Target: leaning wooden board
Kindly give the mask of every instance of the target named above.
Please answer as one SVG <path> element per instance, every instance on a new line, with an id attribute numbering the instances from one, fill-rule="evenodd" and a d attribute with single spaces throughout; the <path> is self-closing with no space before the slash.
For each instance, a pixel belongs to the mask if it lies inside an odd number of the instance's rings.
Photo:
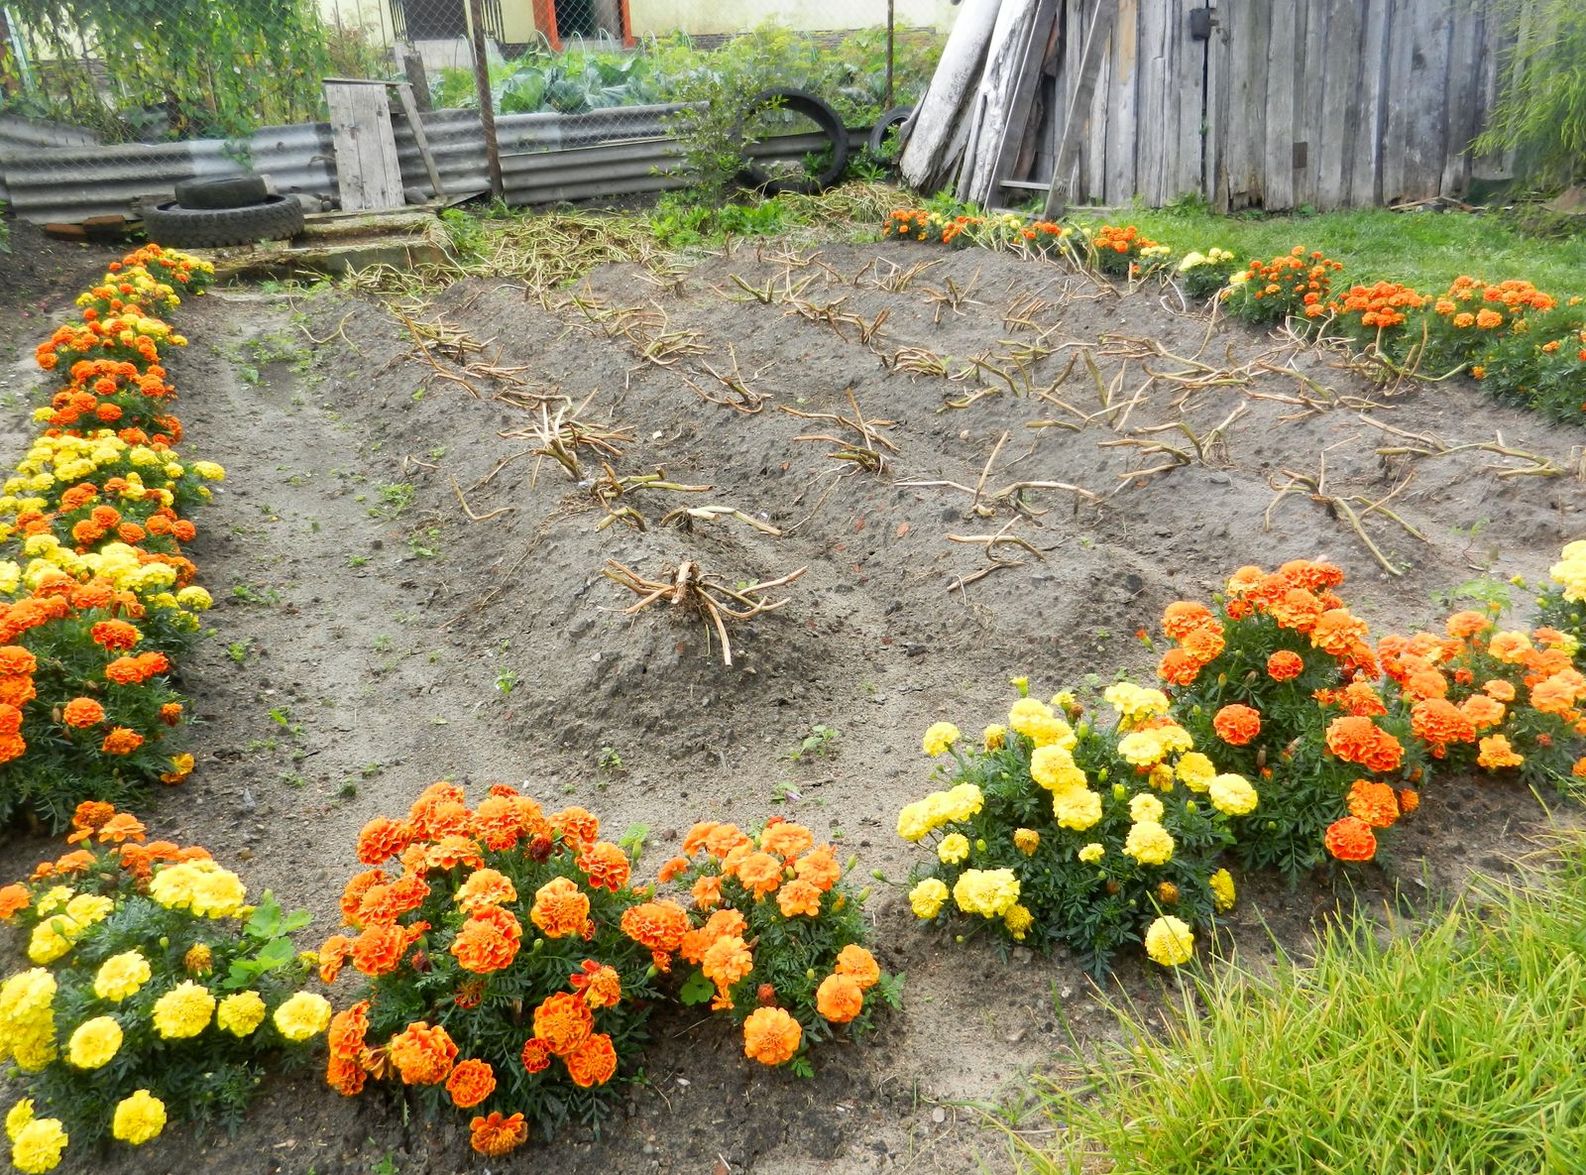
<path id="1" fill-rule="evenodd" d="M 325 92 L 330 113 L 338 188 L 342 210 L 350 212 L 404 207 L 405 199 L 385 83 L 325 82 Z"/>

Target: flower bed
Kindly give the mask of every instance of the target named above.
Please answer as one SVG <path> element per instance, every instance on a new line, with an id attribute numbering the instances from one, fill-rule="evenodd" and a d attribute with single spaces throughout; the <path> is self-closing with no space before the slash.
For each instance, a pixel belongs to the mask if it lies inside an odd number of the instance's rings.
<path id="1" fill-rule="evenodd" d="M 110 266 L 102 281 L 78 299 L 81 321 L 61 326 L 35 352 L 40 367 L 58 381 L 33 416 L 43 430 L 0 490 L 0 818 L 23 817 L 59 830 L 83 799 L 125 804 L 153 783 L 179 784 L 193 768 L 192 755 L 176 750 L 186 707 L 169 682 L 173 660 L 190 648 L 210 601 L 183 549 L 198 533 L 188 516 L 225 472 L 213 462 L 185 462 L 175 448 L 183 435 L 161 355 L 187 341 L 154 315 L 178 308 L 181 292 L 201 290 L 214 271 L 207 262 L 149 244 Z"/>
<path id="2" fill-rule="evenodd" d="M 1336 291 L 1343 264 L 1303 245 L 1270 260 L 1254 259 L 1236 267 L 1227 249 L 1187 252 L 1175 267 L 1172 246 L 1146 239 L 1134 225 L 1103 225 L 1095 227 L 1049 226 L 1070 259 L 1109 275 L 1137 279 L 1155 273 L 1169 280 L 1176 271 L 1190 297 L 1220 298 L 1233 314 L 1257 323 L 1296 322 L 1308 330 L 1348 340 L 1358 352 L 1381 360 L 1388 375 L 1409 373 L 1440 377 L 1465 371 L 1491 393 L 1563 421 L 1586 424 L 1586 297 L 1558 298 L 1521 279 L 1490 282 L 1471 276 L 1459 276 L 1445 292 L 1424 292 L 1386 280 Z M 1036 253 L 1022 245 L 1037 226 L 1012 216 L 952 216 L 924 209 L 899 209 L 882 225 L 882 237 L 955 246 L 973 244 Z"/>

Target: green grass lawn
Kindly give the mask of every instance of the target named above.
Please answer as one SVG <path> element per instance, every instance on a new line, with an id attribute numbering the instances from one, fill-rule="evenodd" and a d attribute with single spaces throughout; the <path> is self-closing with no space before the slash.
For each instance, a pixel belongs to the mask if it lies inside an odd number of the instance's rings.
<path id="1" fill-rule="evenodd" d="M 1143 1023 L 1132 1009 L 1119 1009 L 1124 1041 L 1110 1046 L 1074 1080 L 1052 1083 L 1044 1093 L 1047 1112 L 1069 1145 L 1044 1153 L 1025 1153 L 1029 1168 L 1045 1174 L 1106 1171 L 1119 1175 L 1298 1175 L 1303 1172 L 1414 1172 L 1428 1174 L 1586 1171 L 1586 998 L 1586 844 L 1577 835 L 1566 844 L 1555 872 L 1527 887 L 1484 885 L 1460 906 L 1419 933 L 1387 939 L 1368 921 L 1327 932 L 1308 967 L 1285 961 L 1267 976 L 1218 965 L 1199 981 L 1185 974 L 1186 989 L 1165 1033 Z"/>
<path id="2" fill-rule="evenodd" d="M 1519 277 L 1558 297 L 1586 293 L 1586 233 L 1561 240 L 1546 240 L 1524 234 L 1500 216 L 1480 213 L 1394 212 L 1378 209 L 1289 216 L 1240 215 L 1222 216 L 1203 210 L 1141 209 L 1108 214 L 1107 223 L 1134 223 L 1146 234 L 1171 246 L 1179 253 L 1219 246 L 1243 255 L 1266 258 L 1285 252 L 1298 244 L 1320 249 L 1347 265 L 1342 276 L 1351 281 L 1397 280 L 1428 292 L 1440 292 L 1457 276 L 1466 273 L 1492 282 Z M 1074 209 L 1076 217 L 1085 217 L 1083 209 Z"/>

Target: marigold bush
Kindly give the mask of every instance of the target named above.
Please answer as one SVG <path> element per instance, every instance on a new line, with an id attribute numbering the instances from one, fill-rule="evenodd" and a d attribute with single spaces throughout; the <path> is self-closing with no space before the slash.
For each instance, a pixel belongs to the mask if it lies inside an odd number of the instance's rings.
<path id="1" fill-rule="evenodd" d="M 331 936 L 317 952 L 321 979 L 333 984 L 348 963 L 359 976 L 355 1000 L 338 1011 L 330 1025 L 327 1083 L 348 1097 L 361 1093 L 371 1079 L 409 1086 L 431 1114 L 450 1108 L 469 1114 L 472 1149 L 486 1155 L 503 1155 L 527 1140 L 531 1127 L 549 1133 L 573 1123 L 597 1123 L 609 1108 L 619 1074 L 640 1046 L 654 991 L 651 954 L 624 931 L 625 920 L 644 896 L 630 886 L 630 860 L 619 846 L 600 839 L 599 819 L 577 806 L 546 815 L 535 800 L 504 784 L 471 809 L 461 788 L 443 781 L 425 790 L 404 817 L 372 819 L 358 836 L 357 857 L 366 868 L 348 882 L 340 903 L 347 930 Z"/>
<path id="2" fill-rule="evenodd" d="M 634 907 L 623 916 L 624 931 L 652 952 L 656 966 L 677 976 L 680 962 L 693 966 L 679 992 L 684 1003 L 709 1003 L 743 1025 L 745 1056 L 769 1066 L 788 1064 L 797 1072 L 810 1074 L 809 1048 L 840 1033 L 854 1038 L 871 1029 L 878 1004 L 898 1007 L 902 977 L 884 973 L 868 948 L 862 905 L 867 891 L 852 892 L 832 844 L 817 844 L 809 828 L 775 817 L 754 835 L 743 832 L 735 824 L 696 823 L 684 839 L 683 854 L 662 865 L 661 881 L 688 892 L 689 907 L 665 898 Z"/>
<path id="3" fill-rule="evenodd" d="M 169 406 L 175 396 L 160 358 L 163 349 L 186 342 L 150 314 L 177 308 L 181 292 L 201 290 L 214 270 L 204 261 L 151 244 L 112 264 L 102 281 L 78 298 L 82 322 L 61 327 L 35 354 L 55 380 L 34 417 L 44 429 L 0 488 L 0 701 L 0 821 L 21 816 L 62 829 L 83 798 L 125 803 L 154 783 L 179 784 L 193 768 L 193 757 L 178 748 L 186 708 L 169 684 L 172 662 L 189 650 L 211 601 L 183 549 L 198 533 L 189 515 L 225 474 L 214 462 L 185 462 L 174 447 L 183 433 Z"/>
<path id="4" fill-rule="evenodd" d="M 1070 693 L 1057 694 L 1050 705 L 1028 696 L 1023 679 L 1005 725 L 990 725 L 973 747 L 950 724 L 938 723 L 925 734 L 925 753 L 948 756 L 937 769 L 942 788 L 900 810 L 896 831 L 907 841 L 931 843 L 934 859 L 911 872 L 909 901 L 919 919 L 949 921 L 1043 950 L 1065 944 L 1096 972 L 1128 944 L 1143 942 L 1152 959 L 1169 966 L 1183 962 L 1192 954 L 1195 926 L 1208 926 L 1235 901 L 1234 882 L 1216 859 L 1233 840 L 1235 818 L 1258 812 L 1265 802 L 1247 778 L 1222 770 L 1170 716 L 1165 694 L 1121 681 L 1104 692 L 1112 721 L 1101 722 Z"/>
<path id="5" fill-rule="evenodd" d="M 273 1057 L 301 1049 L 325 1031 L 332 1011 L 325 998 L 300 988 L 308 966 L 295 956 L 288 935 L 308 922 L 307 914 L 285 915 L 268 892 L 250 906 L 243 881 L 200 848 L 147 840 L 142 823 L 102 802 L 84 802 L 73 815 L 69 852 L 39 864 L 27 881 L 0 887 L 0 918 L 16 929 L 14 941 L 29 963 L 0 982 L 0 1050 L 22 1095 L 5 1115 L 13 1166 L 26 1173 L 51 1170 L 67 1148 L 86 1149 L 107 1138 L 136 1147 L 159 1136 L 169 1122 L 214 1118 L 235 1126 Z"/>
<path id="6" fill-rule="evenodd" d="M 1311 322 L 1328 315 L 1332 275 L 1342 268 L 1342 263 L 1328 258 L 1323 252 L 1296 245 L 1290 252 L 1265 261 L 1253 258 L 1244 269 L 1233 274 L 1224 296 L 1229 312 L 1256 323 L 1279 323 L 1292 318 Z"/>
<path id="7" fill-rule="evenodd" d="M 1562 550 L 1559 561 L 1550 566 L 1548 583 L 1544 585 L 1537 599 L 1540 620 L 1546 625 L 1558 630 L 1573 643 L 1572 653 L 1577 667 L 1586 671 L 1586 539 L 1568 543 Z"/>

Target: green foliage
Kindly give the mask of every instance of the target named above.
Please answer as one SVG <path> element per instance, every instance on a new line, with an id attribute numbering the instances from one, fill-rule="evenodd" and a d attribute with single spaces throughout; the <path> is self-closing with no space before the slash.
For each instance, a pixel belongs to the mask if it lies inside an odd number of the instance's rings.
<path id="1" fill-rule="evenodd" d="M 332 72 L 331 44 L 314 0 L 233 0 L 221 6 L 204 0 L 138 0 L 110 5 L 94 0 L 19 0 L 7 10 L 56 58 L 42 112 L 95 128 L 110 138 L 228 136 L 242 135 L 260 126 L 318 118 L 322 107 L 321 79 Z M 349 64 L 349 34 L 338 34 L 335 63 Z M 112 99 L 107 104 L 99 94 L 100 77 L 109 78 Z M 103 72 L 86 64 L 90 56 L 103 64 Z"/>
<path id="2" fill-rule="evenodd" d="M 648 227 L 658 244 L 674 249 L 721 244 L 729 237 L 774 235 L 786 230 L 791 219 L 786 204 L 778 197 L 742 203 L 705 204 L 697 202 L 687 193 L 668 193 L 661 198 L 648 218 Z"/>
<path id="3" fill-rule="evenodd" d="M 464 265 L 476 264 L 486 259 L 489 236 L 478 218 L 461 208 L 448 208 L 441 211 L 440 219 L 458 262 Z"/>
<path id="4" fill-rule="evenodd" d="M 1508 34 L 1514 37 L 1513 48 L 1502 66 L 1503 90 L 1489 117 L 1487 127 L 1470 148 L 1479 153 L 1515 151 L 1520 175 L 1540 186 L 1562 186 L 1586 176 L 1586 9 L 1576 0 L 1507 0 L 1498 6 Z"/>
<path id="5" fill-rule="evenodd" d="M 1586 841 L 1571 835 L 1555 873 L 1527 884 L 1481 883 L 1473 896 L 1416 935 L 1388 934 L 1366 919 L 1329 926 L 1308 966 L 1281 952 L 1276 965 L 1259 971 L 1229 966 L 1187 985 L 1163 1032 L 1158 1014 L 1126 1006 L 1115 1008 L 1121 1038 L 1082 1060 L 1073 1080 L 1044 1085 L 1042 1098 L 1063 1142 L 1044 1155 L 1019 1142 L 1031 1170 L 1046 1175 L 1104 1170 L 1123 1175 L 1188 1175 L 1210 1171 L 1241 1175 L 1323 1170 L 1444 1172 L 1450 1175 L 1571 1169 L 1581 1151 L 1580 1121 L 1560 1108 L 1586 1100 L 1586 1072 L 1577 1062 L 1586 1044 L 1586 1023 L 1579 1000 L 1582 925 L 1586 923 Z"/>

